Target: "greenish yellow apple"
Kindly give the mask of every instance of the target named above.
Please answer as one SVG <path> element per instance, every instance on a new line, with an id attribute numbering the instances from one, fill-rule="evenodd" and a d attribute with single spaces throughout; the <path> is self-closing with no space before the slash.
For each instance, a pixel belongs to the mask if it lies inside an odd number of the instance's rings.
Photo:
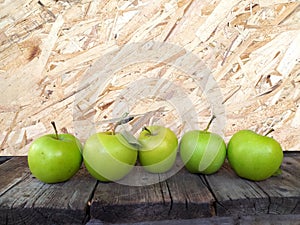
<path id="1" fill-rule="evenodd" d="M 176 158 L 178 145 L 178 141 L 177 137 L 173 131 L 168 128 L 162 126 L 154 125 L 152 126 L 148 126 L 143 129 L 140 134 L 138 138 L 139 143 L 141 144 L 141 148 L 139 150 L 139 161 L 146 171 L 153 173 L 162 173 L 166 172 L 172 168 L 175 162 Z"/>
<path id="2" fill-rule="evenodd" d="M 216 117 L 213 115 L 208 124 L 205 130 L 194 130 L 186 132 L 183 136 L 180 142 L 180 155 L 183 162 L 188 171 L 192 173 L 211 174 L 215 173 L 220 169 L 224 162 L 226 157 L 226 145 L 224 141 L 220 135 L 213 133 L 208 131 L 210 126 L 212 122 Z"/>
<path id="3" fill-rule="evenodd" d="M 138 153 L 137 149 L 130 145 L 124 137 L 120 133 L 108 132 L 100 132 L 92 135 L 88 138 L 84 146 L 83 155 L 84 163 L 88 171 L 92 176 L 100 181 L 106 182 L 111 181 L 116 181 L 121 179 L 127 175 L 131 171 L 134 166 L 136 162 Z"/>
<path id="4" fill-rule="evenodd" d="M 180 154 L 181 158 L 185 165 L 185 166 L 189 172 L 194 173 L 211 174 L 216 172 L 220 169 L 224 162 L 226 157 L 226 145 L 223 139 L 217 134 L 206 131 L 196 130 L 192 130 L 194 131 L 189 131 L 184 134 L 180 142 Z"/>

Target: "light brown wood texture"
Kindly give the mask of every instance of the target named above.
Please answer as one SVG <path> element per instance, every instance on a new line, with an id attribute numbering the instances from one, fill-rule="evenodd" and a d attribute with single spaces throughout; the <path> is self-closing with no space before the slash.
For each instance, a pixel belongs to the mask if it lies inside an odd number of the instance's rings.
<path id="1" fill-rule="evenodd" d="M 160 0 L 156 1 L 142 0 L 116 1 L 36 0 L 23 0 L 19 1 L 3 0 L 0 4 L 0 137 L 0 155 L 26 155 L 31 142 L 41 135 L 52 132 L 50 121 L 55 120 L 60 131 L 74 133 L 83 143 L 92 132 L 110 129 L 112 124 L 102 122 L 121 116 L 127 112 L 137 116 L 127 127 L 136 135 L 145 124 L 160 124 L 170 127 L 180 138 L 184 132 L 192 128 L 204 128 L 212 114 L 217 114 L 216 122 L 212 126 L 212 130 L 222 134 L 227 142 L 233 133 L 241 129 L 251 129 L 263 134 L 272 128 L 276 131 L 270 134 L 281 143 L 284 150 L 300 150 L 300 9 L 298 1 L 282 0 L 229 1 L 225 0 L 207 1 L 193 0 Z M 195 80 L 197 76 L 206 78 L 212 86 L 201 87 Z M 161 48 L 150 51 L 153 43 L 163 43 Z M 211 93 L 220 93 L 213 98 Z M 102 78 L 103 74 L 109 75 L 106 79 Z"/>
<path id="2" fill-rule="evenodd" d="M 226 162 L 216 174 L 208 175 L 191 174 L 184 168 L 165 180 L 164 174 L 160 174 L 160 182 L 142 186 L 124 185 L 119 181 L 107 183 L 98 182 L 89 175 L 84 167 L 69 181 L 56 184 L 44 184 L 36 179 L 30 174 L 26 161 L 27 157 L 14 157 L 0 165 L 0 224 L 84 224 L 88 221 L 92 224 L 108 224 L 113 223 L 122 224 L 138 222 L 149 224 L 165 224 L 176 224 L 180 221 L 184 224 L 220 224 L 265 224 L 299 224 L 300 208 L 300 176 L 299 171 L 300 153 L 286 152 L 281 168 L 283 174 L 258 182 L 250 181 L 237 177 Z M 131 173 L 127 176 L 140 180 L 139 173 Z"/>

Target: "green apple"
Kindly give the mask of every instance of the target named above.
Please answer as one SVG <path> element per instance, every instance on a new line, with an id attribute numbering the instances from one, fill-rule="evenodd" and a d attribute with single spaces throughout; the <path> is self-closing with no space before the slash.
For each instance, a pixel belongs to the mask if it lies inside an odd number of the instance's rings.
<path id="1" fill-rule="evenodd" d="M 82 153 L 81 155 L 82 146 L 78 139 L 74 136 L 70 134 L 57 134 L 57 131 L 54 122 L 52 122 L 55 132 L 55 134 L 51 134 L 45 135 L 34 140 L 29 149 L 28 154 L 28 165 L 31 172 L 36 178 L 46 183 L 54 183 L 63 182 L 71 178 L 79 169 L 82 163 Z"/>
<path id="2" fill-rule="evenodd" d="M 220 169 L 224 162 L 226 157 L 226 145 L 224 141 L 220 135 L 213 133 L 208 131 L 210 125 L 212 121 L 215 117 L 213 117 L 205 130 L 194 130 L 186 132 L 183 136 L 180 142 L 180 156 L 185 166 L 189 172 L 194 173 L 211 174 L 216 172 Z"/>
<path id="3" fill-rule="evenodd" d="M 139 161 L 146 171 L 153 173 L 162 173 L 166 172 L 172 168 L 175 162 L 176 158 L 178 145 L 178 141 L 177 137 L 173 131 L 168 128 L 161 126 L 157 126 L 153 125 L 153 126 L 144 127 L 138 138 L 139 143 L 141 144 L 141 148 L 139 150 Z"/>
<path id="4" fill-rule="evenodd" d="M 283 153 L 282 149 L 280 145 L 275 139 L 265 136 L 256 133 L 250 130 L 241 130 L 234 134 L 231 138 L 228 144 L 227 149 L 227 154 L 228 160 L 231 166 L 238 176 L 251 180 L 256 181 L 264 180 L 270 177 L 278 171 L 283 159 Z"/>
<path id="5" fill-rule="evenodd" d="M 205 131 L 198 130 L 188 131 L 188 132 L 184 134 L 180 142 L 180 154 L 181 158 L 185 165 L 185 166 L 189 172 L 194 173 L 211 174 L 216 172 L 220 169 L 224 162 L 226 157 L 226 145 L 223 139 L 217 134 Z"/>
<path id="6" fill-rule="evenodd" d="M 88 138 L 84 146 L 83 153 L 83 157 L 85 165 L 90 174 L 95 178 L 100 181 L 106 182 L 111 181 L 116 181 L 121 179 L 127 175 L 131 171 L 135 164 L 137 159 L 138 152 L 136 148 L 128 143 L 128 142 L 120 133 L 110 132 L 100 132 L 92 135 Z"/>

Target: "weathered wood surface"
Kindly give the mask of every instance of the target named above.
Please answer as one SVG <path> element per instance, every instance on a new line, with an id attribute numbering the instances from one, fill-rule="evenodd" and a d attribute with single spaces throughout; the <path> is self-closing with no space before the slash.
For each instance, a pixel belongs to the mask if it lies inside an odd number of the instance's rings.
<path id="1" fill-rule="evenodd" d="M 215 217 L 205 218 L 193 219 L 189 219 L 181 220 L 183 219 L 175 220 L 150 221 L 131 223 L 119 223 L 114 225 L 173 225 L 300 225 L 300 215 L 261 215 L 259 216 L 244 216 L 233 218 L 235 217 Z M 95 219 L 91 219 L 86 225 L 104 225 L 107 223 Z"/>
<path id="2" fill-rule="evenodd" d="M 181 170 L 174 176 L 164 181 L 151 185 L 136 187 L 130 187 L 113 183 L 105 185 L 99 184 L 96 189 L 90 211 L 92 216 L 99 219 L 110 222 L 117 222 L 121 221 L 126 222 L 130 222 L 140 220 L 154 220 L 186 218 L 209 217 L 215 214 L 212 205 L 214 200 L 212 195 L 199 177 L 189 173 L 185 170 Z"/>
<path id="3" fill-rule="evenodd" d="M 292 155 L 284 158 L 282 174 L 277 177 L 272 177 L 266 181 L 256 182 L 249 181 L 242 179 L 238 179 L 236 175 L 231 170 L 228 164 L 224 164 L 221 172 L 214 175 L 206 177 L 207 182 L 217 200 L 216 203 L 216 208 L 217 214 L 221 216 L 226 215 L 245 215 L 268 214 L 300 214 L 300 172 L 299 168 L 300 164 L 300 159 L 299 155 Z"/>
<path id="4" fill-rule="evenodd" d="M 254 182 L 239 178 L 232 171 L 227 163 L 215 174 L 208 176 L 190 174 L 184 168 L 173 176 L 165 180 L 162 174 L 160 177 L 161 181 L 152 185 L 142 186 L 130 186 L 117 183 L 104 183 L 98 182 L 89 175 L 84 167 L 69 181 L 58 184 L 44 184 L 36 179 L 30 174 L 25 157 L 14 157 L 0 164 L 0 224 L 84 224 L 90 220 L 89 224 L 105 224 L 109 223 L 124 224 L 132 223 L 143 224 L 179 224 L 178 220 L 183 224 L 250 224 L 284 224 L 299 225 L 300 209 L 300 153 L 285 153 L 284 161 L 282 165 L 282 174 L 264 181 Z M 151 223 L 146 221 L 161 221 Z"/>
<path id="5" fill-rule="evenodd" d="M 12 225 L 23 224 L 82 224 L 88 217 L 88 202 L 97 182 L 88 175 L 86 170 L 82 169 L 70 180 L 67 182 L 53 185 L 45 184 L 32 177 L 27 165 L 27 157 L 16 157 L 1 164 L 0 175 L 0 224 Z"/>

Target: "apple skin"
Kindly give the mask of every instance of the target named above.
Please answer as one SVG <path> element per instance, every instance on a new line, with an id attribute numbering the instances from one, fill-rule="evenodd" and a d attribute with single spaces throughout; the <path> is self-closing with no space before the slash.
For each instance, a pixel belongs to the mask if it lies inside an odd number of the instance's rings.
<path id="1" fill-rule="evenodd" d="M 118 133 L 114 134 L 111 132 L 100 132 L 90 136 L 87 140 L 84 146 L 83 153 L 84 164 L 91 175 L 98 180 L 103 182 L 116 181 L 121 179 L 127 175 L 131 171 L 135 164 L 137 159 L 138 151 L 126 141 L 122 135 Z"/>
<path id="2" fill-rule="evenodd" d="M 212 174 L 216 172 L 220 169 L 224 162 L 226 157 L 226 145 L 222 137 L 217 134 L 206 131 L 197 130 L 193 130 L 185 133 L 182 138 L 180 142 L 180 156 L 185 165 L 186 169 L 191 173 Z"/>
<path id="3" fill-rule="evenodd" d="M 241 130 L 234 134 L 231 138 L 228 144 L 227 150 L 227 154 L 228 160 L 232 168 L 236 173 L 240 177 L 255 181 L 259 181 L 264 180 L 270 177 L 277 172 L 282 162 L 283 158 L 283 153 L 282 149 L 280 145 L 275 139 L 265 136 L 260 135 L 250 130 Z"/>
<path id="4" fill-rule="evenodd" d="M 74 136 L 70 134 L 58 134 L 58 140 L 55 134 L 49 134 L 38 138 L 32 143 L 29 149 L 28 154 L 28 165 L 31 172 L 35 177 L 45 183 L 54 183 L 63 182 L 68 180 L 77 173 L 81 166 L 82 162 L 82 146 L 78 139 Z"/>
<path id="5" fill-rule="evenodd" d="M 151 173 L 163 173 L 169 171 L 173 166 L 175 162 L 176 158 L 178 145 L 178 141 L 177 137 L 173 131 L 168 128 L 162 126 L 152 125 L 154 126 L 149 126 L 145 127 L 151 132 L 151 134 L 145 129 L 139 134 L 138 140 L 142 146 L 139 152 L 139 160 L 141 164 L 145 170 Z"/>

